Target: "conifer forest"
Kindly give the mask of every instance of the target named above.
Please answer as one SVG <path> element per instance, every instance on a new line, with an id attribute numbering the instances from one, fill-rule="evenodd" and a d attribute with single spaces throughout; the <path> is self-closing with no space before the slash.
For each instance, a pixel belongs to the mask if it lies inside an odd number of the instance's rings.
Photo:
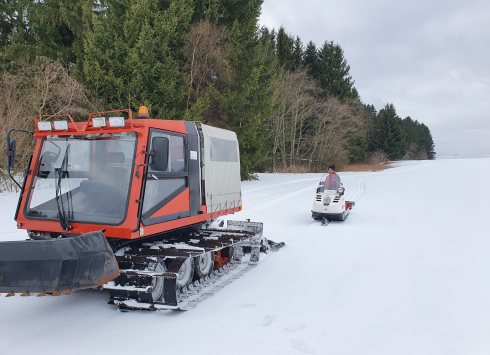
<path id="1" fill-rule="evenodd" d="M 289 33 L 286 28 L 272 29 L 260 26 L 258 21 L 263 0 L 0 0 L 0 109 L 2 120 L 0 139 L 5 143 L 7 131 L 11 128 L 34 130 L 34 115 L 70 114 L 77 120 L 86 120 L 90 112 L 131 108 L 135 113 L 142 104 L 148 107 L 151 118 L 198 121 L 237 132 L 240 147 L 242 179 L 249 179 L 254 172 L 299 171 L 322 172 L 331 164 L 342 166 L 374 160 L 435 159 L 436 152 L 429 128 L 411 117 L 399 117 L 392 102 L 379 109 L 361 100 L 341 45 L 329 38 L 320 46 Z M 32 147 L 28 137 L 19 136 L 16 169 L 20 172 L 25 168 Z M 4 158 L 0 164 L 1 175 L 5 173 L 6 163 Z"/>

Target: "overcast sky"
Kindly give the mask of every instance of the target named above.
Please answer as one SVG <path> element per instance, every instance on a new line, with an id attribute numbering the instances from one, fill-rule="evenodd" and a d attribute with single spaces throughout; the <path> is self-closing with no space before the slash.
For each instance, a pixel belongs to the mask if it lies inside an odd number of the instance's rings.
<path id="1" fill-rule="evenodd" d="M 305 45 L 311 40 L 319 47 L 327 40 L 339 43 L 351 68 L 350 72 L 363 102 L 374 105 L 378 112 L 387 102 L 393 103 L 401 119 L 407 116 L 426 124 L 432 133 L 438 158 L 461 157 L 490 157 L 490 0 L 447 1 L 425 0 L 400 1 L 386 0 L 345 0 L 341 1 L 321 0 L 264 0 L 260 24 L 277 30 L 282 24 L 288 33 L 300 37 Z"/>

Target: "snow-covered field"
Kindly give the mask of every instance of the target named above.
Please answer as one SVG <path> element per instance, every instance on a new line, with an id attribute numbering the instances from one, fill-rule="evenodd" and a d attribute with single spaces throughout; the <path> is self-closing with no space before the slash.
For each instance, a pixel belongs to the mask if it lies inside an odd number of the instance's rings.
<path id="1" fill-rule="evenodd" d="M 346 222 L 333 222 L 325 227 L 312 220 L 310 211 L 320 174 L 259 174 L 259 180 L 242 183 L 244 210 L 231 218 L 264 222 L 265 236 L 275 241 L 285 241 L 287 245 L 278 252 L 263 257 L 259 265 L 188 312 L 121 312 L 107 303 L 108 293 L 90 290 L 59 297 L 0 297 L 0 354 L 229 354 L 442 354 L 490 354 L 490 215 L 486 202 L 490 200 L 490 159 L 406 162 L 399 167 L 376 173 L 340 173 L 348 198 L 357 202 Z M 0 240 L 24 239 L 25 232 L 16 230 L 13 218 L 17 197 L 12 194 L 0 195 Z"/>

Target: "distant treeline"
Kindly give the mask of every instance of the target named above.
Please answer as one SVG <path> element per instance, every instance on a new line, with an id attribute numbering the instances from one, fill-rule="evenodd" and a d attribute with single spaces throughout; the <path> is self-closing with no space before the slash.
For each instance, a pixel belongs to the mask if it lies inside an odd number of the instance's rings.
<path id="1" fill-rule="evenodd" d="M 408 117 L 400 119 L 392 103 L 378 111 L 372 105 L 361 102 L 340 44 L 327 40 L 319 49 L 311 41 L 305 46 L 299 37 L 294 37 L 281 28 L 277 31 L 257 26 L 263 0 L 44 0 L 0 0 L 0 109 L 4 123 L 0 129 L 2 140 L 10 127 L 27 128 L 33 125 L 32 116 L 38 114 L 71 114 L 81 119 L 89 112 L 112 109 L 148 107 L 152 118 L 196 120 L 235 131 L 240 143 L 242 177 L 246 179 L 255 171 L 286 171 L 296 166 L 309 171 L 322 171 L 331 163 L 342 165 L 369 160 L 373 156 L 388 159 L 431 159 L 435 157 L 434 144 L 428 127 Z"/>

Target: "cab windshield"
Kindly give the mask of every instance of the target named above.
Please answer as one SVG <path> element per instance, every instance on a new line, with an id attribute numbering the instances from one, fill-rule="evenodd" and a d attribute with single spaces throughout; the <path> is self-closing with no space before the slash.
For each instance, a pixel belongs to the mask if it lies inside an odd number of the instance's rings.
<path id="1" fill-rule="evenodd" d="M 25 212 L 26 217 L 30 218 L 52 220 L 60 220 L 61 216 L 71 222 L 79 222 L 118 225 L 124 221 L 128 204 L 130 183 L 136 144 L 136 132 L 125 132 L 123 133 L 112 133 L 81 135 L 51 136 L 45 139 L 42 146 L 38 172 L 34 179 Z"/>

